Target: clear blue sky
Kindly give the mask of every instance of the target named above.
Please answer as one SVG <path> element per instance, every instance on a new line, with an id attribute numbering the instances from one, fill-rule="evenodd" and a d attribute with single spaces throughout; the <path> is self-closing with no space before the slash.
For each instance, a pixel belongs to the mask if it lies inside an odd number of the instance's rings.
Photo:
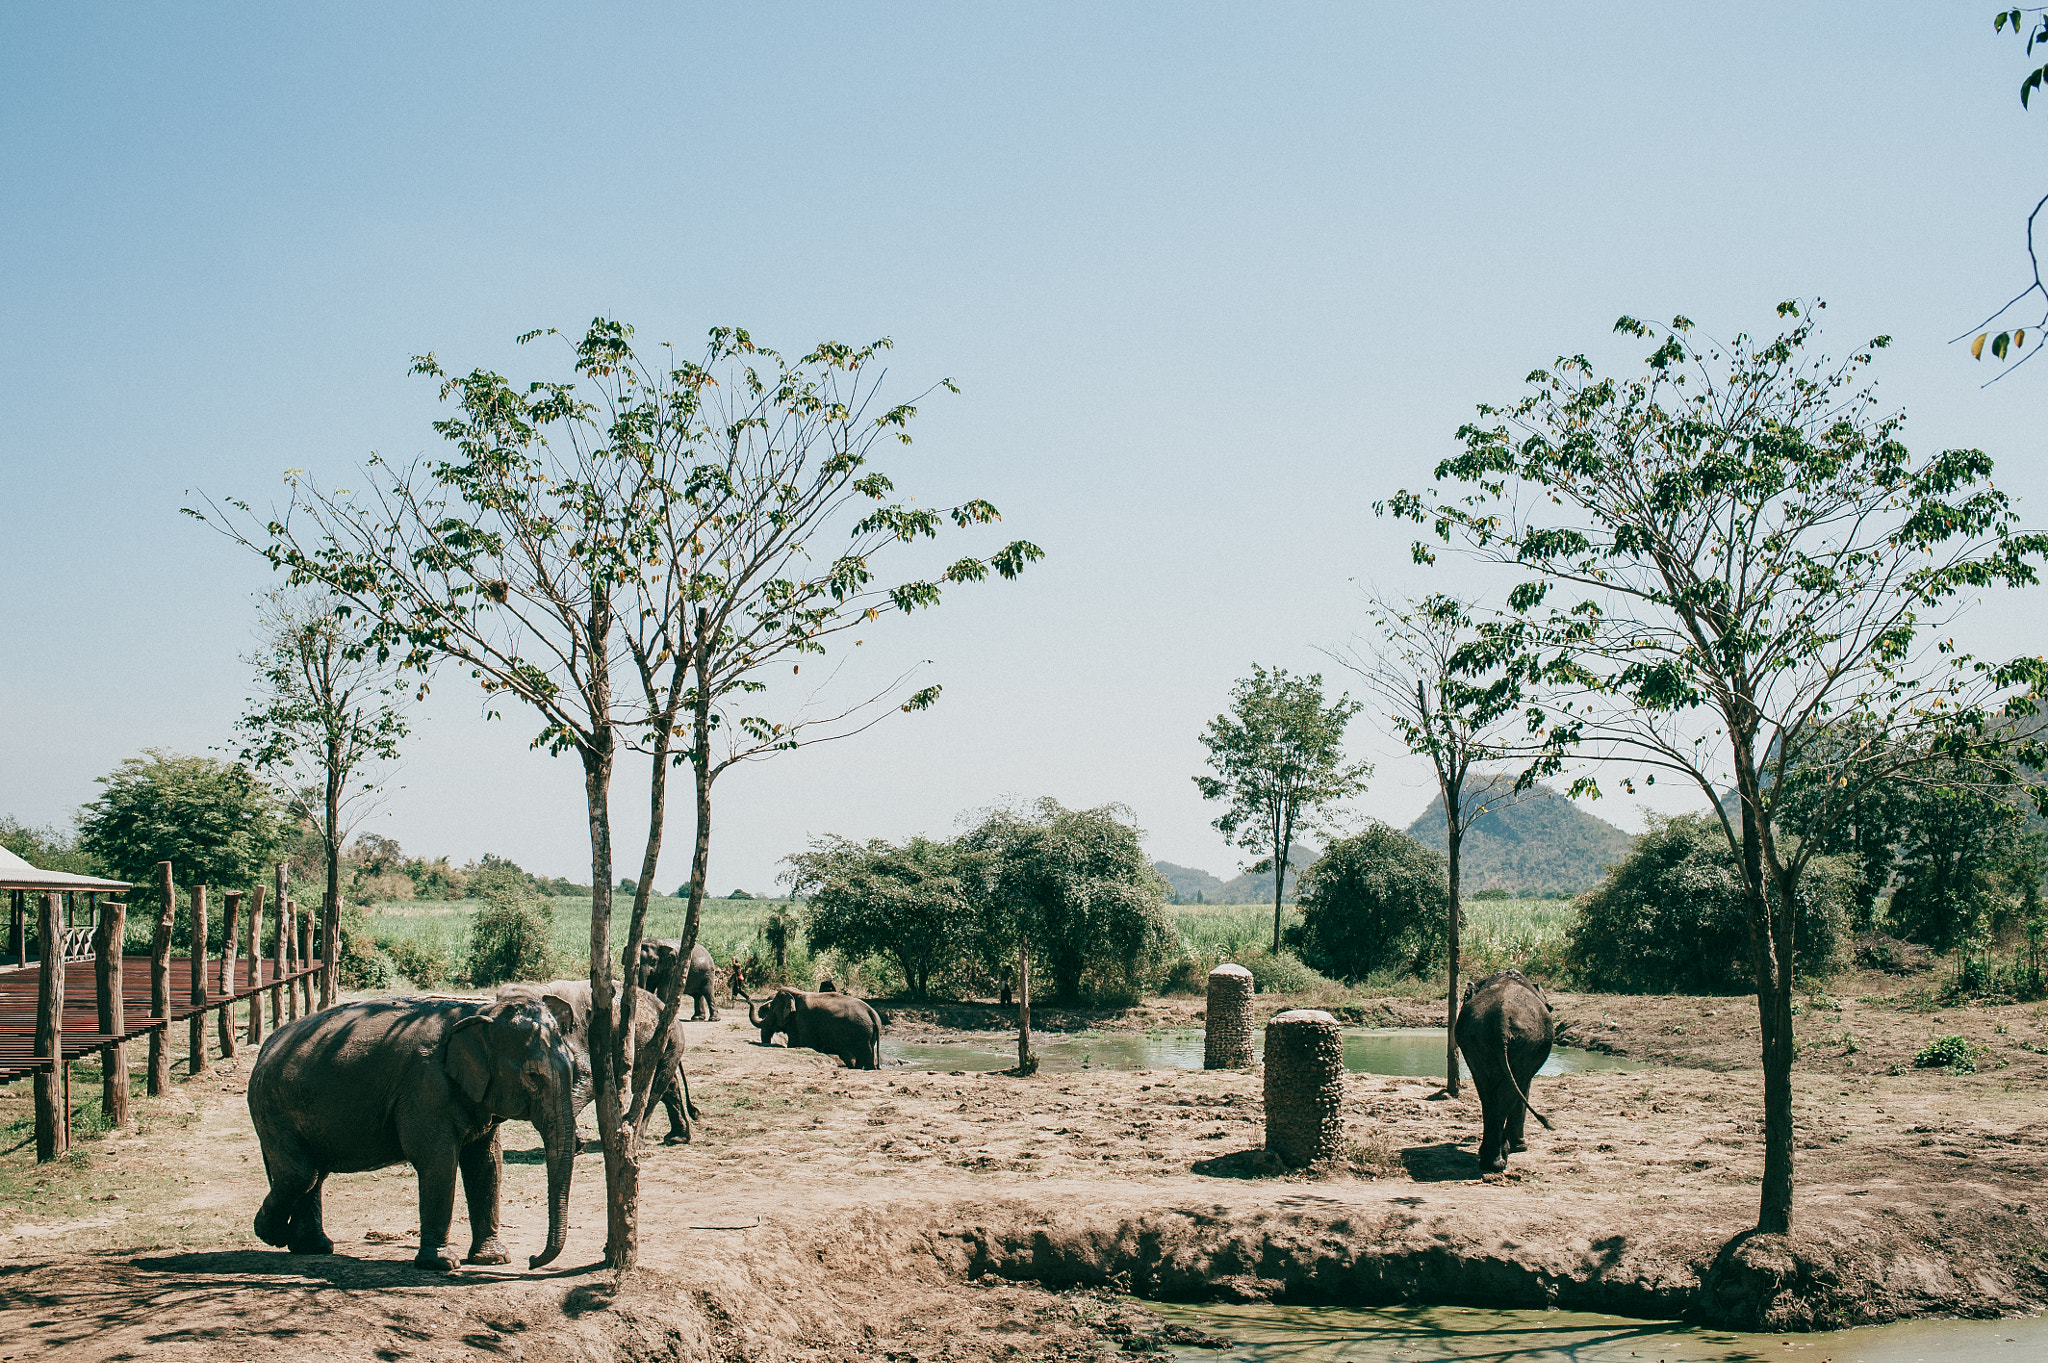
<path id="1" fill-rule="evenodd" d="M 714 323 L 741 323 L 778 346 L 890 335 L 905 389 L 952 375 L 964 392 L 930 406 L 898 482 L 931 498 L 984 495 L 1049 556 L 1020 582 L 985 587 L 868 640 L 886 661 L 928 659 L 945 701 L 848 743 L 734 773 L 722 782 L 711 883 L 761 890 L 809 835 L 946 834 L 960 812 L 1011 794 L 1133 805 L 1156 856 L 1229 874 L 1234 865 L 1193 788 L 1201 728 L 1252 661 L 1309 669 L 1360 625 L 1358 581 L 1398 593 L 1466 582 L 1454 567 L 1423 575 L 1369 504 L 1426 476 L 1475 402 L 1513 396 L 1524 373 L 1565 351 L 1611 355 L 1614 316 L 1688 314 L 1716 332 L 1764 326 L 1782 296 L 1826 297 L 1834 351 L 1879 330 L 1898 338 L 1878 372 L 1916 447 L 1981 445 L 1999 458 L 2002 483 L 2048 520 L 2042 367 L 1980 392 L 1986 369 L 1944 342 L 2019 284 L 2021 219 L 2048 181 L 2048 114 L 2018 110 L 2019 50 L 1976 4 L 1628 6 L 261 5 L 15 5 L 0 11 L 0 494 L 8 545 L 0 572 L 0 813 L 61 824 L 118 760 L 151 745 L 198 752 L 230 741 L 263 566 L 176 512 L 198 491 L 269 501 L 290 466 L 345 484 L 362 456 L 430 451 L 433 391 L 403 371 L 415 351 L 526 376 L 550 363 L 510 338 L 608 313 L 689 347 Z M 527 752 L 524 721 L 489 722 L 452 678 L 430 702 L 382 830 L 415 852 L 506 855 L 551 874 L 588 872 L 577 769 Z M 1382 766 L 1363 811 L 1405 824 L 1431 795 L 1366 714 L 1352 747 Z M 1991 603 L 1973 627 L 1999 646 L 2040 647 L 2039 606 Z M 1640 813 L 1614 798 L 1598 811 L 1626 825 Z"/>

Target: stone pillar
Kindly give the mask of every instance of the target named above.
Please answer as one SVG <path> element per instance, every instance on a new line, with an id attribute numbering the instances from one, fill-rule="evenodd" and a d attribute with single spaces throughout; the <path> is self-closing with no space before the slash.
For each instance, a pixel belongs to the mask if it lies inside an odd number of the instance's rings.
<path id="1" fill-rule="evenodd" d="M 1224 963 L 1210 972 L 1207 980 L 1204 1069 L 1249 1068 L 1253 1065 L 1253 1014 L 1254 980 L 1248 969 L 1235 963 Z"/>
<path id="2" fill-rule="evenodd" d="M 1342 1093 L 1345 1073 L 1340 1029 L 1335 1019 L 1325 1011 L 1300 1009 L 1277 1014 L 1267 1024 L 1264 1060 L 1264 1097 L 1267 1149 L 1297 1168 L 1338 1156 L 1343 1143 Z"/>

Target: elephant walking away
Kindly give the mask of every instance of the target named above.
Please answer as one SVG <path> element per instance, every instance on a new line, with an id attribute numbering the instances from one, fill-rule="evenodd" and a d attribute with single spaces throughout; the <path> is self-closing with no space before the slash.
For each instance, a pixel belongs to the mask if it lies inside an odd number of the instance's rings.
<path id="1" fill-rule="evenodd" d="M 465 1263 L 504 1264 L 509 1258 L 498 1237 L 502 1167 L 499 1125 L 507 1119 L 533 1122 L 546 1151 L 549 1226 L 546 1248 L 528 1264 L 540 1268 L 562 1252 L 575 1146 L 576 1057 L 566 1035 L 573 1021 L 565 1004 L 539 1002 L 388 999 L 342 1005 L 300 1018 L 271 1034 L 250 1072 L 246 1098 L 262 1151 L 270 1189 L 254 1221 L 260 1240 L 299 1253 L 331 1253 L 322 1222 L 322 1188 L 329 1174 L 361 1172 L 410 1161 L 417 1173 L 419 1204 L 419 1267 L 446 1271 L 456 1265 L 447 1246 L 458 1170 L 466 1198 L 472 1241 Z"/>
<path id="2" fill-rule="evenodd" d="M 594 1097 L 593 1075 L 589 1059 L 589 1022 L 592 1009 L 592 993 L 588 980 L 560 980 L 542 983 L 513 983 L 499 987 L 497 999 L 544 1003 L 552 999 L 567 1007 L 573 1020 L 567 1033 L 578 1063 L 574 1095 L 575 1112 L 579 1115 Z M 668 1063 L 654 1081 L 650 1105 L 658 1100 L 667 1111 L 670 1127 L 666 1144 L 689 1143 L 692 1136 L 691 1121 L 700 1115 L 690 1098 L 687 1075 L 682 1062 L 684 1046 L 683 1020 L 679 1015 L 672 1027 Z M 634 1014 L 636 1050 L 650 1043 L 663 1008 L 661 999 L 643 988 L 637 991 Z M 629 1082 L 621 1082 L 621 1090 L 630 1090 Z M 619 1009 L 615 1004 L 613 1011 L 615 1025 Z"/>
<path id="3" fill-rule="evenodd" d="M 1532 1113 L 1547 1130 L 1552 1123 L 1532 1106 L 1528 1097 L 1533 1079 L 1550 1055 L 1554 1037 L 1552 1011 L 1540 988 L 1516 970 L 1505 970 L 1469 984 L 1464 994 L 1456 1027 L 1457 1043 L 1482 1105 L 1483 1133 L 1478 1158 L 1483 1171 L 1494 1172 L 1505 1169 L 1507 1153 L 1525 1151 L 1525 1116 Z"/>
<path id="4" fill-rule="evenodd" d="M 758 1028 L 762 1045 L 770 1044 L 777 1033 L 787 1034 L 790 1047 L 812 1049 L 836 1056 L 849 1067 L 873 1070 L 879 1068 L 882 1022 L 876 1011 L 862 999 L 839 992 L 807 992 L 786 988 L 778 990 L 765 1006 L 748 1001 L 749 1022 Z"/>
<path id="5" fill-rule="evenodd" d="M 712 996 L 717 973 L 714 960 L 706 948 L 700 943 L 693 946 L 687 957 L 686 973 L 682 992 L 693 999 L 695 1006 L 690 1021 L 718 1021 L 718 1016 Z M 641 986 L 660 995 L 684 958 L 680 952 L 680 939 L 643 940 L 640 950 Z M 625 961 L 629 972 L 633 963 Z"/>

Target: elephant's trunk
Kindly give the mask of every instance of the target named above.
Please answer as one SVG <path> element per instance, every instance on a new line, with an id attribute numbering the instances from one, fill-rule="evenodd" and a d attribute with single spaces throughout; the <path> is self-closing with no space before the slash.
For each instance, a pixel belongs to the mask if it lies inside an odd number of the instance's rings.
<path id="1" fill-rule="evenodd" d="M 529 1268 L 538 1268 L 552 1262 L 561 1252 L 565 1244 L 574 1155 L 577 1150 L 574 1097 L 565 1088 L 552 1105 L 552 1111 L 537 1124 L 543 1139 L 547 1166 L 549 1221 L 548 1236 L 544 1252 L 529 1259 Z"/>
<path id="2" fill-rule="evenodd" d="M 747 1002 L 749 1023 L 759 1030 L 761 1044 L 771 1044 L 774 1034 L 769 1025 L 761 1020 L 758 1015 L 759 1004 L 749 998 Z"/>

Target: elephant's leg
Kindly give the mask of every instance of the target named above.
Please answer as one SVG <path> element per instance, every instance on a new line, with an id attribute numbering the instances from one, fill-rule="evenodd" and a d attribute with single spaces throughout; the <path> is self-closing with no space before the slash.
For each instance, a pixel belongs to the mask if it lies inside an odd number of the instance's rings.
<path id="1" fill-rule="evenodd" d="M 472 1239 L 469 1253 L 463 1262 L 481 1265 L 501 1265 L 509 1262 L 509 1255 L 499 1240 L 500 1220 L 500 1188 L 502 1173 L 502 1153 L 499 1127 L 494 1125 L 488 1137 L 461 1147 L 458 1157 Z"/>
<path id="2" fill-rule="evenodd" d="M 414 1262 L 417 1267 L 446 1272 L 457 1265 L 445 1248 L 452 1220 L 457 1164 L 456 1150 L 451 1149 L 423 1151 L 413 1155 L 417 1177 L 419 1200 L 419 1249 Z"/>
<path id="3" fill-rule="evenodd" d="M 670 1127 L 665 1144 L 686 1144 L 692 1140 L 691 1110 L 687 1104 L 687 1080 L 679 1065 L 671 1065 L 669 1073 L 662 1085 L 661 1098 L 667 1113 Z"/>
<path id="4" fill-rule="evenodd" d="M 710 1010 L 709 996 L 708 992 L 693 993 L 694 1009 L 691 1021 L 704 1021 L 716 1019 L 715 1011 Z"/>
<path id="5" fill-rule="evenodd" d="M 1540 1065 L 1525 1065 L 1514 1067 L 1514 1077 L 1519 1087 L 1519 1092 L 1507 1095 L 1513 1106 L 1507 1125 L 1508 1150 L 1518 1153 L 1526 1150 L 1525 1128 L 1528 1114 L 1521 1095 L 1529 1095 L 1533 1102 L 1532 1084 Z"/>
<path id="6" fill-rule="evenodd" d="M 326 1174 L 318 1174 L 312 1183 L 298 1198 L 291 1215 L 289 1249 L 294 1254 L 331 1254 L 333 1249 L 332 1240 L 324 1234 L 322 1196 Z"/>
<path id="7" fill-rule="evenodd" d="M 266 1141 L 263 1148 L 269 1190 L 255 1217 L 254 1232 L 263 1243 L 279 1247 L 288 1247 L 292 1244 L 295 1214 L 304 1195 L 318 1186 L 321 1175 L 296 1145 L 280 1141 Z"/>
<path id="8" fill-rule="evenodd" d="M 1483 1116 L 1482 1139 L 1477 1160 L 1483 1172 L 1498 1172 L 1506 1167 L 1505 1150 L 1507 1127 L 1501 1092 L 1505 1085 L 1505 1076 L 1495 1076 L 1474 1083 L 1481 1099 Z"/>

